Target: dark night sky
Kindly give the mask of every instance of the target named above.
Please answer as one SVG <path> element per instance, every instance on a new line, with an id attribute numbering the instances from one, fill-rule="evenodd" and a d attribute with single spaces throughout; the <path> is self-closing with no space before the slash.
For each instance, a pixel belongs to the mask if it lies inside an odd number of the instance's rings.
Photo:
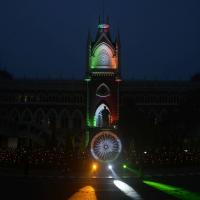
<path id="1" fill-rule="evenodd" d="M 18 77 L 45 78 L 82 78 L 85 70 L 86 40 L 89 27 L 94 35 L 97 27 L 98 17 L 102 12 L 102 5 L 101 1 L 93 0 L 21 0 L 5 0 L 0 2 L 0 62 L 1 68 L 5 68 Z M 121 36 L 122 54 L 122 70 L 124 78 L 147 79 L 187 79 L 193 74 L 200 71 L 200 0 L 168 0 L 164 1 L 158 0 L 110 0 L 105 2 L 105 13 L 109 15 L 113 33 L 119 28 Z"/>

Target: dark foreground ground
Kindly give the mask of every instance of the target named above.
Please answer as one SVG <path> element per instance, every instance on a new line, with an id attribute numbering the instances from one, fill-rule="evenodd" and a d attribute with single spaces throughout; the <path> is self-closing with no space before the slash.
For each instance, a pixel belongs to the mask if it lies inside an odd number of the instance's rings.
<path id="1" fill-rule="evenodd" d="M 17 199 L 22 200 L 65 200 L 69 199 L 71 200 L 75 199 L 86 200 L 119 200 L 128 199 L 159 200 L 171 200 L 175 199 L 192 200 L 200 200 L 200 174 L 198 171 L 190 172 L 192 171 L 179 172 L 181 173 L 175 172 L 171 173 L 169 172 L 152 173 L 146 174 L 143 179 L 136 177 L 107 178 L 105 177 L 98 178 L 78 177 L 73 176 L 69 177 L 62 175 L 34 175 L 24 176 L 21 174 L 0 174 L 0 186 L 1 190 L 0 195 L 0 199 L 5 200 L 13 200 Z M 143 182 L 143 180 L 148 180 L 154 183 L 165 184 L 160 187 L 164 192 Z M 114 180 L 120 180 L 117 182 L 118 187 L 114 184 Z"/>

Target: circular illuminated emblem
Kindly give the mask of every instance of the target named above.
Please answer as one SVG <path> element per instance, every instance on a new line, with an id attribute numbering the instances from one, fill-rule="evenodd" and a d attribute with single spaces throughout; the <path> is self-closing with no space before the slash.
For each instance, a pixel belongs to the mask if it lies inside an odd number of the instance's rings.
<path id="1" fill-rule="evenodd" d="M 122 147 L 121 142 L 117 135 L 110 131 L 102 131 L 100 132 L 94 136 L 91 142 L 91 152 L 93 157 L 97 160 L 103 162 L 110 162 L 116 160 L 119 155 L 121 151 Z"/>

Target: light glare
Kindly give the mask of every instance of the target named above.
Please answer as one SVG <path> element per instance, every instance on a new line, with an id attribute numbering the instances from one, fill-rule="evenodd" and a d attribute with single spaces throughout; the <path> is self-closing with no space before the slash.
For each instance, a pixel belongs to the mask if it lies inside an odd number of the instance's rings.
<path id="1" fill-rule="evenodd" d="M 97 170 L 97 166 L 98 165 L 94 164 L 92 166 L 93 171 L 96 171 Z"/>
<path id="2" fill-rule="evenodd" d="M 112 165 L 108 165 L 108 169 L 111 170 L 112 170 Z"/>
<path id="3" fill-rule="evenodd" d="M 127 196 L 131 197 L 133 199 L 138 200 L 142 200 L 142 198 L 140 196 L 132 187 L 125 183 L 119 180 L 114 180 L 113 182 L 115 186 Z"/>
<path id="4" fill-rule="evenodd" d="M 123 166 L 124 169 L 128 167 L 127 166 L 125 163 Z"/>

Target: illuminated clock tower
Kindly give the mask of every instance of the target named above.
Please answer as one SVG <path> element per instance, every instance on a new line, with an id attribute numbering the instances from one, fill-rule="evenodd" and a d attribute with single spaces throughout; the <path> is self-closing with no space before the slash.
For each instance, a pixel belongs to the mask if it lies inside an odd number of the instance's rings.
<path id="1" fill-rule="evenodd" d="M 119 57 L 120 45 L 118 36 L 115 41 L 112 40 L 110 34 L 110 27 L 109 23 L 102 23 L 99 19 L 98 29 L 96 37 L 97 38 L 93 41 L 89 36 L 88 41 L 88 64 L 86 72 L 87 92 L 87 132 L 91 149 L 91 152 L 94 158 L 98 160 L 108 162 L 112 161 L 116 159 L 121 150 L 121 143 L 118 136 L 119 110 L 119 85 L 121 80 L 120 75 L 120 55 Z"/>

